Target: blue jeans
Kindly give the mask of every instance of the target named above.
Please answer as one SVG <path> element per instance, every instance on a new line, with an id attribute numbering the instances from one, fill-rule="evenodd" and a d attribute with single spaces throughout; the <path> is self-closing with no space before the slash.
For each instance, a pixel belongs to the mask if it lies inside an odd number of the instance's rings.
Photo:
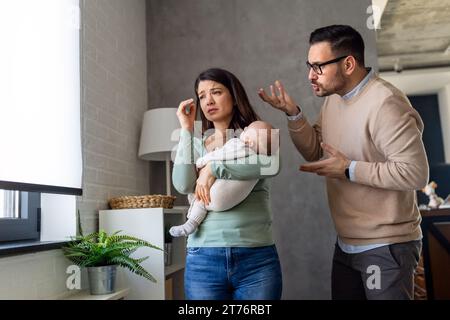
<path id="1" fill-rule="evenodd" d="M 187 247 L 185 278 L 185 296 L 189 300 L 280 300 L 282 291 L 282 279 L 280 263 L 275 245 L 261 247 Z"/>

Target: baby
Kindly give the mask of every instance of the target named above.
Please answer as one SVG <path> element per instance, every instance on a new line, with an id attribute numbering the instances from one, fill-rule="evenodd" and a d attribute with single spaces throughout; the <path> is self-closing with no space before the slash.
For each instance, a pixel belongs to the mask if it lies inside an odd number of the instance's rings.
<path id="1" fill-rule="evenodd" d="M 188 220 L 182 225 L 172 227 L 169 232 L 173 237 L 186 236 L 194 232 L 205 218 L 208 211 L 225 211 L 230 209 L 242 202 L 250 193 L 258 181 L 258 179 L 252 180 L 237 180 L 217 179 L 211 187 L 210 192 L 210 202 L 206 207 L 202 201 L 196 200 L 194 194 L 189 194 L 188 199 L 190 203 L 190 207 L 187 216 Z M 276 151 L 272 150 L 272 127 L 269 123 L 261 121 L 254 121 L 247 127 L 244 130 L 238 138 L 233 138 L 227 141 L 224 146 L 203 156 L 196 161 L 196 165 L 197 169 L 201 169 L 211 161 L 220 161 L 244 158 L 252 154 L 259 154 L 270 155 Z"/>

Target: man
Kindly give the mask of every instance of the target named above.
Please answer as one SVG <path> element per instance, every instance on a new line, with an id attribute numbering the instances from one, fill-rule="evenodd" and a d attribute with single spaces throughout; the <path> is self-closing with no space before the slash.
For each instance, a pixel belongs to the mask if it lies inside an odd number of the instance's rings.
<path id="1" fill-rule="evenodd" d="M 333 25 L 314 30 L 310 36 L 310 47 L 308 56 L 309 78 L 314 94 L 325 99 L 317 122 L 311 127 L 301 109 L 287 93 L 279 81 L 272 86 L 270 96 L 261 88 L 259 92 L 260 97 L 271 105 L 287 114 L 290 135 L 297 149 L 307 161 L 316 161 L 301 166 L 300 170 L 326 177 L 329 206 L 338 236 L 333 259 L 332 274 L 332 299 L 413 299 L 413 275 L 420 255 L 422 234 L 420 227 L 421 218 L 416 202 L 415 191 L 424 187 L 428 180 L 428 164 L 422 140 L 423 123 L 403 93 L 389 83 L 379 78 L 370 68 L 366 68 L 364 62 L 364 43 L 360 34 L 350 26 Z"/>

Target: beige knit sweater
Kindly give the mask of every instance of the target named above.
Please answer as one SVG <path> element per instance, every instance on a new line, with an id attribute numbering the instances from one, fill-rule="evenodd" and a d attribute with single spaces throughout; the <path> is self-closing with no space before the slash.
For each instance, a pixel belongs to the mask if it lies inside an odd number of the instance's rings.
<path id="1" fill-rule="evenodd" d="M 324 155 L 320 147 L 321 141 L 333 146 L 346 155 L 348 159 L 357 161 L 355 169 L 355 182 L 345 180 L 330 178 L 326 178 L 329 207 L 338 234 L 346 244 L 360 245 L 376 243 L 394 243 L 410 241 L 421 237 L 420 222 L 421 218 L 416 202 L 416 190 L 423 188 L 428 181 L 428 163 L 422 140 L 423 122 L 404 94 L 388 82 L 374 76 L 357 96 L 346 101 L 336 94 L 326 97 L 316 124 L 311 126 L 305 117 L 297 121 L 289 121 L 288 126 L 291 137 L 296 147 L 307 161 L 317 161 Z"/>

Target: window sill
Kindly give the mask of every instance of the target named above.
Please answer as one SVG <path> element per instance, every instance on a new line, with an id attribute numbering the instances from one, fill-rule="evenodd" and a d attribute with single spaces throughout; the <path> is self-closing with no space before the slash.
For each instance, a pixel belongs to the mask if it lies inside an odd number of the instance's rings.
<path id="1" fill-rule="evenodd" d="M 54 241 L 56 242 L 48 241 L 43 242 L 41 241 L 18 241 L 16 242 L 3 242 L 5 243 L 0 242 L 0 257 L 28 253 L 32 253 L 56 249 L 60 249 L 63 246 L 69 242 L 67 241 Z"/>

